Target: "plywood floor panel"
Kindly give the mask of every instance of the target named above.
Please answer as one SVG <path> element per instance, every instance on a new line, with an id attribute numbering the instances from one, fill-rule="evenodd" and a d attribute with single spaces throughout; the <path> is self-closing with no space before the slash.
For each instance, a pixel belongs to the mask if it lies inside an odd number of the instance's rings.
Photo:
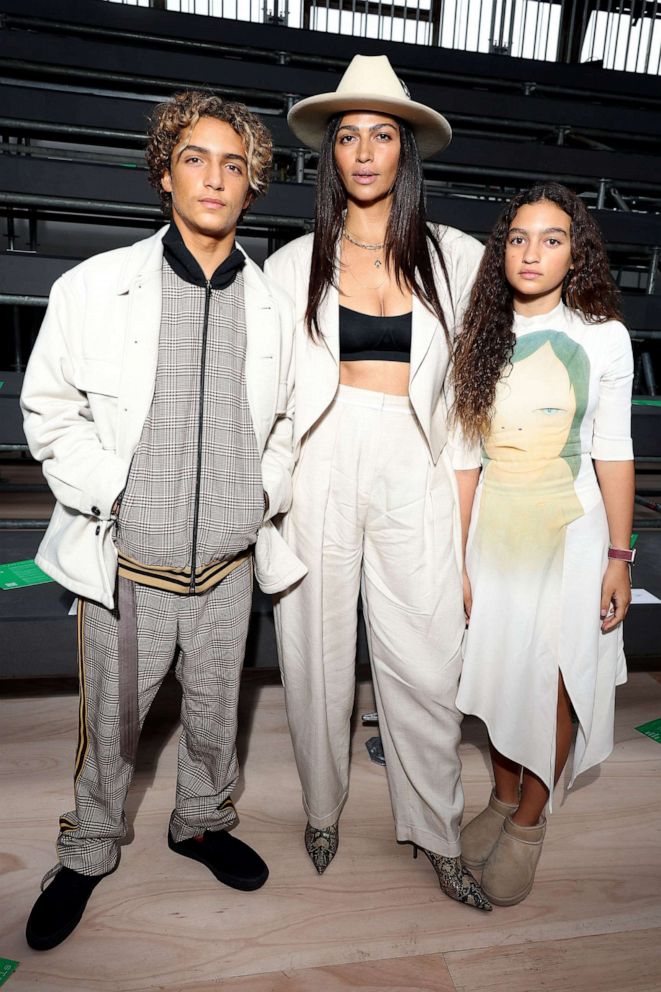
<path id="1" fill-rule="evenodd" d="M 441 954 L 420 956 L 324 967 L 243 977 L 222 982 L 221 986 L 222 992 L 457 992 Z M 214 992 L 214 986 L 205 985 L 182 990 L 182 992 Z"/>
<path id="2" fill-rule="evenodd" d="M 445 958 L 457 992 L 531 992 L 538 989 L 547 992 L 653 992 L 661 990 L 661 929 L 649 929 L 633 933 L 611 934 L 488 949 L 477 952 L 450 952 Z"/>
<path id="3" fill-rule="evenodd" d="M 123 847 L 121 867 L 94 892 L 83 921 L 70 940 L 47 954 L 32 953 L 24 943 L 23 928 L 41 876 L 52 864 L 57 814 L 71 808 L 71 774 L 77 722 L 77 700 L 67 695 L 2 699 L 3 773 L 0 812 L 0 955 L 21 961 L 7 992 L 200 992 L 217 987 L 255 992 L 304 989 L 306 970 L 319 969 L 330 990 L 372 987 L 349 982 L 369 981 L 370 962 L 382 961 L 386 975 L 397 960 L 410 959 L 411 972 L 402 978 L 401 989 L 408 989 L 416 970 L 445 956 L 456 968 L 478 968 L 491 956 L 575 939 L 635 938 L 661 923 L 661 788 L 661 747 L 632 728 L 661 714 L 661 684 L 639 673 L 619 691 L 615 754 L 565 801 L 557 800 L 533 893 L 522 905 L 483 914 L 444 898 L 424 857 L 413 862 L 409 845 L 396 845 L 384 771 L 370 762 L 363 744 L 375 728 L 355 727 L 350 799 L 341 822 L 341 852 L 323 877 L 317 877 L 301 845 L 304 819 L 280 686 L 247 682 L 243 686 L 240 749 L 243 771 L 239 790 L 240 836 L 261 851 L 272 871 L 268 884 L 256 893 L 239 893 L 219 885 L 203 867 L 171 853 L 164 842 L 173 795 L 178 732 L 176 691 L 167 686 L 144 731 L 136 779 L 127 804 L 134 838 Z M 468 817 L 480 809 L 489 794 L 484 731 L 477 721 L 467 720 L 462 748 Z M 644 942 L 638 980 L 648 981 L 650 946 Z M 363 684 L 357 711 L 372 709 L 371 689 Z M 350 966 L 344 987 L 341 966 Z"/>

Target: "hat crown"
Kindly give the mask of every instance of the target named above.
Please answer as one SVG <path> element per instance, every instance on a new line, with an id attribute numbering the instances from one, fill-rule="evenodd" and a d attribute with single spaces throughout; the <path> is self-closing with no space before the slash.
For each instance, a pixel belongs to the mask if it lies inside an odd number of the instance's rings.
<path id="1" fill-rule="evenodd" d="M 305 144 L 317 152 L 321 149 L 329 121 L 338 114 L 360 111 L 392 116 L 405 121 L 414 134 L 421 157 L 428 157 L 443 149 L 450 142 L 452 133 L 449 123 L 438 111 L 415 101 L 392 67 L 387 56 L 368 56 L 356 55 L 352 60 L 341 78 L 335 92 L 312 95 L 299 101 L 289 110 L 288 121 L 295 135 Z"/>
<path id="2" fill-rule="evenodd" d="M 349 92 L 353 97 L 358 98 L 363 94 L 367 96 L 378 94 L 383 98 L 388 98 L 400 100 L 411 100 L 409 92 L 397 76 L 392 67 L 387 56 L 367 56 L 355 55 L 341 79 L 336 91 L 338 97 Z"/>

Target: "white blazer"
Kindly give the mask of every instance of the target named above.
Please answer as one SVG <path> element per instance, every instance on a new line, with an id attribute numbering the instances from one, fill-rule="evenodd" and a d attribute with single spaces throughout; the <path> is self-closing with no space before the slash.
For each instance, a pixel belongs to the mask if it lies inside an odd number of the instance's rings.
<path id="1" fill-rule="evenodd" d="M 295 360 L 296 364 L 296 403 L 293 438 L 295 447 L 333 401 L 339 384 L 339 300 L 337 288 L 330 286 L 320 308 L 319 321 L 324 340 L 318 343 L 312 340 L 304 325 L 304 316 L 307 304 L 313 235 L 308 234 L 293 241 L 277 251 L 265 262 L 265 272 L 293 298 L 296 312 Z M 447 399 L 444 386 L 450 356 L 444 333 L 435 315 L 414 295 L 412 303 L 412 337 L 409 382 L 409 398 L 428 444 L 432 459 L 435 464 L 447 440 Z M 483 249 L 477 240 L 453 228 L 434 225 L 434 230 L 440 242 L 448 271 L 451 299 L 441 270 L 436 266 L 436 285 L 452 336 L 459 323 L 468 300 Z"/>
<path id="2" fill-rule="evenodd" d="M 58 502 L 35 561 L 44 571 L 74 593 L 113 607 L 117 554 L 113 538 L 112 504 L 126 485 L 129 469 L 152 402 L 156 374 L 161 316 L 162 229 L 159 233 L 131 246 L 95 256 L 64 274 L 53 286 L 48 309 L 27 368 L 21 400 L 26 435 L 33 457 L 43 462 L 43 471 Z M 293 389 L 293 315 L 290 299 L 248 258 L 243 269 L 247 342 L 246 375 L 248 402 L 261 459 L 263 485 L 269 496 L 269 517 L 287 510 L 291 500 Z M 304 575 L 306 571 L 269 520 L 259 529 L 255 555 L 255 575 L 264 592 L 279 592 Z"/>

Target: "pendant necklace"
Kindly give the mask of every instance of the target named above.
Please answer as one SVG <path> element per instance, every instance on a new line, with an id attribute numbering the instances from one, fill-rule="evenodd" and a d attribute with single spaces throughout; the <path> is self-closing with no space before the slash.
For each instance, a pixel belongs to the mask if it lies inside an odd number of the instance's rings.
<path id="1" fill-rule="evenodd" d="M 384 243 L 371 243 L 363 242 L 359 240 L 349 232 L 348 228 L 345 226 L 342 231 L 342 236 L 353 245 L 359 248 L 375 252 L 379 252 L 383 249 Z M 374 267 L 378 269 L 382 268 L 382 260 L 377 257 L 374 261 Z"/>

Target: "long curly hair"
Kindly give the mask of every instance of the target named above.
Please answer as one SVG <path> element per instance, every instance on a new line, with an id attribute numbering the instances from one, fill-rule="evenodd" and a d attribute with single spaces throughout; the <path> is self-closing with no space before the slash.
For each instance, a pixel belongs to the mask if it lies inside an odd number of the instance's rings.
<path id="1" fill-rule="evenodd" d="M 573 268 L 567 273 L 562 289 L 562 299 L 567 307 L 578 312 L 589 323 L 602 323 L 610 319 L 621 320 L 619 293 L 611 275 L 602 234 L 579 197 L 560 183 L 538 183 L 514 196 L 500 216 L 490 235 L 463 320 L 463 328 L 455 342 L 452 378 L 455 398 L 452 413 L 452 421 L 459 426 L 468 442 L 477 442 L 489 433 L 497 385 L 511 359 L 516 340 L 513 330 L 513 291 L 505 276 L 505 250 L 508 233 L 517 212 L 523 205 L 546 201 L 559 206 L 571 219 L 570 236 Z"/>
<path id="2" fill-rule="evenodd" d="M 148 132 L 149 138 L 145 153 L 150 184 L 159 192 L 162 208 L 166 217 L 171 216 L 171 194 L 162 189 L 161 180 L 164 173 L 170 169 L 172 151 L 182 140 L 190 139 L 190 134 L 200 118 L 209 117 L 228 123 L 243 140 L 246 152 L 248 178 L 250 189 L 255 197 L 265 194 L 268 188 L 272 164 L 272 136 L 257 116 L 241 103 L 224 101 L 220 96 L 197 90 L 190 90 L 176 93 L 171 100 L 157 105 L 152 113 Z"/>

